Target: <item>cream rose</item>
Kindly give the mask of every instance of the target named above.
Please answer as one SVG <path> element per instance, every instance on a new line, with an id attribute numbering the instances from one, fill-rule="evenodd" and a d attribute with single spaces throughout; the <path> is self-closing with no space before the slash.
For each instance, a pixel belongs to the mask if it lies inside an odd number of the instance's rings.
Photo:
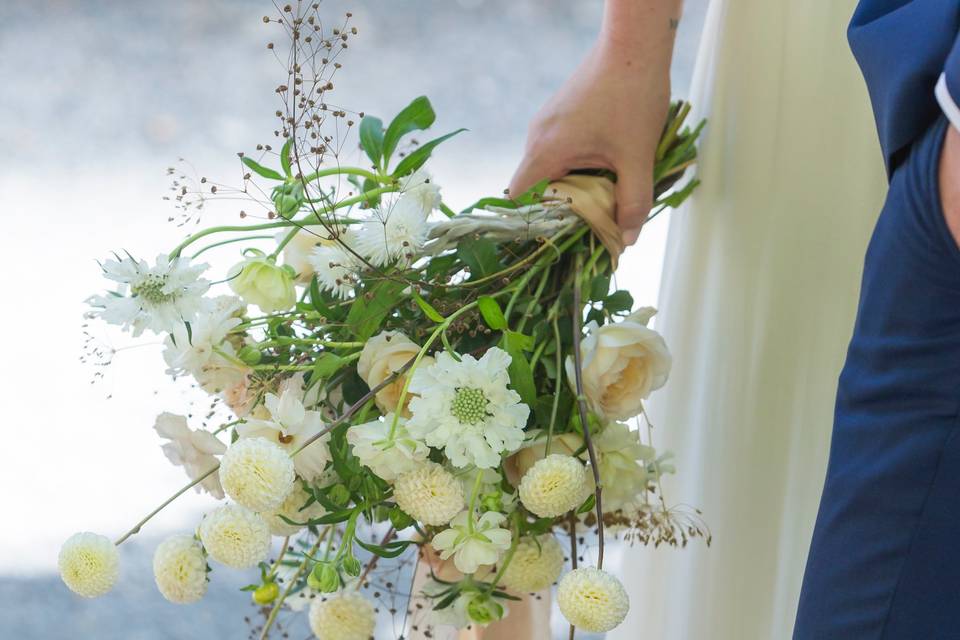
<path id="1" fill-rule="evenodd" d="M 257 305 L 265 314 L 290 309 L 297 301 L 292 267 L 277 265 L 274 259 L 261 253 L 257 253 L 232 268 L 229 273 L 229 283 L 232 290 L 248 303 Z"/>
<path id="2" fill-rule="evenodd" d="M 404 334 L 396 331 L 387 331 L 374 336 L 365 344 L 357 365 L 358 374 L 367 384 L 372 389 L 401 368 L 411 359 L 416 357 L 420 350 L 419 346 L 414 343 Z M 376 396 L 376 404 L 383 413 L 396 412 L 406 377 L 402 375 L 379 391 Z M 408 406 L 411 395 L 409 392 L 400 413 L 404 417 L 410 417 Z M 425 356 L 419 363 L 418 367 L 426 367 L 433 363 L 433 357 Z"/>
<path id="3" fill-rule="evenodd" d="M 584 393 L 592 410 L 610 420 L 627 420 L 642 412 L 642 401 L 666 383 L 670 371 L 672 359 L 665 342 L 660 334 L 646 326 L 656 310 L 648 307 L 636 311 L 621 322 L 598 327 L 594 322 L 587 326 L 588 334 L 581 342 Z M 575 383 L 575 367 L 573 357 L 569 355 L 565 363 L 568 380 L 572 387 Z"/>

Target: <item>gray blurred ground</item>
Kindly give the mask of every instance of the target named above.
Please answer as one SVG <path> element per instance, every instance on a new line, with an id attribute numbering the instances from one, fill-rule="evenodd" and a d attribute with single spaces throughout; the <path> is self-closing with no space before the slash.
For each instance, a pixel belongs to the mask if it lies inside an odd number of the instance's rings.
<path id="1" fill-rule="evenodd" d="M 270 2 L 247 0 L 136 0 L 2 0 L 0 10 L 0 173 L 15 170 L 48 179 L 50 189 L 37 197 L 70 199 L 56 189 L 60 177 L 80 173 L 102 183 L 108 196 L 113 174 L 132 168 L 158 174 L 180 155 L 200 166 L 221 168 L 236 160 L 234 153 L 270 139 L 276 107 L 272 91 L 283 71 L 263 46 L 277 35 L 264 26 L 259 17 L 274 10 Z M 389 117 L 416 95 L 429 94 L 439 115 L 436 132 L 466 126 L 471 132 L 443 151 L 444 163 L 479 171 L 486 162 L 516 162 L 528 120 L 541 102 L 561 83 L 593 40 L 602 7 L 601 0 L 335 0 L 325 3 L 331 17 L 350 10 L 361 35 L 352 44 L 335 92 L 344 106 Z M 218 567 L 208 596 L 201 606 L 177 607 L 164 601 L 155 590 L 150 573 L 150 550 L 156 542 L 147 538 L 124 552 L 124 576 L 116 591 L 92 603 L 71 596 L 52 573 L 5 575 L 0 564 L 0 637 L 33 640 L 61 638 L 109 640 L 154 640 L 179 638 L 230 639 L 246 637 L 248 629 L 236 607 L 248 597 L 236 591 L 250 577 Z M 706 0 L 688 0 L 673 74 L 675 94 L 684 95 L 688 84 Z M 308 634 L 302 620 L 290 638 L 305 638 Z M 508 177 L 513 166 L 502 165 L 493 174 Z"/>

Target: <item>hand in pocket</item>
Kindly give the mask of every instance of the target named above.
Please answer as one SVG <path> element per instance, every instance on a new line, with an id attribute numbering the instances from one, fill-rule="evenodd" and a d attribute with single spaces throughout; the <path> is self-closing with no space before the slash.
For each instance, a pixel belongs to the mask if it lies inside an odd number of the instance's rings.
<path id="1" fill-rule="evenodd" d="M 960 247 L 960 131 L 954 126 L 948 126 L 942 153 L 939 171 L 939 189 L 946 222 L 955 241 Z"/>

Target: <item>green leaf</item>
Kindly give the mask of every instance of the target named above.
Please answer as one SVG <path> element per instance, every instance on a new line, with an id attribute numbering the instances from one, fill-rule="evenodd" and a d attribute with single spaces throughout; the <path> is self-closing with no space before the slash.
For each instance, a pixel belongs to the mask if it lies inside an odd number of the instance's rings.
<path id="1" fill-rule="evenodd" d="M 433 321 L 439 324 L 444 322 L 445 318 L 414 289 L 412 293 L 414 300 L 428 318 Z"/>
<path id="2" fill-rule="evenodd" d="M 601 300 L 606 297 L 609 292 L 610 284 L 610 275 L 597 275 L 592 280 L 590 286 L 590 300 Z"/>
<path id="3" fill-rule="evenodd" d="M 371 543 L 366 543 L 359 539 L 355 539 L 356 543 L 369 552 L 384 558 L 395 558 L 403 554 L 410 545 L 413 544 L 413 540 L 399 540 L 390 542 L 383 545 L 378 545 Z"/>
<path id="4" fill-rule="evenodd" d="M 411 132 L 425 129 L 431 126 L 435 120 L 436 116 L 431 104 L 424 95 L 415 99 L 397 115 L 389 125 L 384 135 L 382 153 L 385 167 L 387 165 L 401 138 Z"/>
<path id="5" fill-rule="evenodd" d="M 632 309 L 634 302 L 630 293 L 625 290 L 620 290 L 611 294 L 605 298 L 603 304 L 604 310 L 610 313 L 618 313 L 628 311 Z"/>
<path id="6" fill-rule="evenodd" d="M 467 131 L 463 127 L 457 130 L 434 139 L 420 146 L 400 161 L 392 173 L 392 177 L 401 177 L 413 172 L 422 167 L 432 154 L 433 149 L 446 140 L 462 132 Z"/>
<path id="7" fill-rule="evenodd" d="M 378 118 L 371 116 L 364 116 L 359 127 L 359 136 L 361 146 L 374 165 L 379 167 L 383 152 L 384 131 L 382 121 Z"/>
<path id="8" fill-rule="evenodd" d="M 586 513 L 594 509 L 596 501 L 596 494 L 592 493 L 577 510 L 575 514 L 580 515 Z"/>
<path id="9" fill-rule="evenodd" d="M 262 166 L 251 158 L 244 156 L 241 161 L 249 168 L 262 177 L 277 180 L 283 180 L 284 176 L 272 169 Z"/>
<path id="10" fill-rule="evenodd" d="M 534 381 L 532 369 L 523 352 L 525 344 L 524 338 L 530 337 L 511 331 L 505 331 L 501 343 L 502 348 L 511 356 L 511 362 L 508 368 L 508 372 L 513 389 L 520 395 L 522 401 L 530 407 L 534 407 L 537 399 L 536 386 Z"/>
<path id="11" fill-rule="evenodd" d="M 291 135 L 284 144 L 280 153 L 280 158 L 281 166 L 285 175 L 288 177 L 293 177 L 290 159 L 290 149 L 293 143 L 293 138 Z"/>
<path id="12" fill-rule="evenodd" d="M 358 341 L 365 341 L 377 333 L 385 319 L 402 298 L 401 293 L 406 286 L 406 283 L 389 280 L 383 280 L 373 286 L 366 292 L 358 296 L 352 305 L 347 317 L 347 325 Z"/>
<path id="13" fill-rule="evenodd" d="M 523 351 L 533 351 L 535 344 L 533 337 L 515 331 L 507 330 L 505 333 L 506 337 L 512 345 Z"/>
<path id="14" fill-rule="evenodd" d="M 478 307 L 484 320 L 491 329 L 499 331 L 507 328 L 507 321 L 500 306 L 494 298 L 489 296 L 481 296 L 478 300 Z"/>
<path id="15" fill-rule="evenodd" d="M 317 359 L 314 364 L 311 377 L 311 383 L 317 380 L 328 378 L 342 367 L 345 363 L 344 359 L 332 353 L 323 353 Z"/>
<path id="16" fill-rule="evenodd" d="M 518 202 L 506 198 L 494 197 L 484 197 L 474 203 L 461 211 L 461 213 L 468 213 L 475 209 L 483 209 L 490 206 L 512 209 L 516 209 L 520 206 Z"/>
<path id="17" fill-rule="evenodd" d="M 543 179 L 535 184 L 522 194 L 515 199 L 519 205 L 524 205 L 533 204 L 540 201 L 551 181 L 550 179 Z"/>
<path id="18" fill-rule="evenodd" d="M 503 269 L 498 256 L 496 245 L 490 240 L 483 238 L 468 238 L 459 243 L 457 249 L 457 255 L 470 269 L 472 280 L 492 275 Z"/>

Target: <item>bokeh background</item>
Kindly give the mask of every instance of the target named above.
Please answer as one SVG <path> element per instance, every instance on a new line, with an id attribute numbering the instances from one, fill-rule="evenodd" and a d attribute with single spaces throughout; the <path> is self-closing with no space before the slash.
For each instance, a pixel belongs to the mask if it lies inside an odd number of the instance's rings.
<path id="1" fill-rule="evenodd" d="M 55 575 L 59 544 L 76 529 L 118 535 L 182 484 L 186 477 L 163 457 L 152 423 L 160 411 L 186 412 L 190 391 L 166 378 L 157 341 L 134 340 L 93 323 L 89 343 L 82 327 L 83 299 L 104 287 L 96 261 L 121 248 L 149 258 L 174 246 L 186 230 L 167 220 L 177 213 L 166 200 L 171 181 L 165 170 L 183 158 L 202 176 L 237 185 L 241 175 L 236 153 L 272 139 L 277 98 L 272 89 L 284 79 L 283 68 L 264 46 L 280 34 L 261 19 L 277 9 L 267 0 L 2 0 L 0 8 L 0 216 L 3 222 L 0 267 L 5 441 L 0 472 L 5 518 L 0 534 L 0 636 L 25 640 L 59 638 L 138 639 L 247 637 L 245 595 L 235 590 L 251 576 L 217 567 L 205 604 L 179 608 L 162 600 L 152 583 L 149 554 L 160 536 L 192 527 L 211 499 L 191 492 L 161 514 L 122 553 L 124 574 L 116 591 L 95 603 L 71 595 Z M 359 33 L 341 61 L 334 94 L 339 105 L 388 118 L 417 95 L 428 94 L 438 113 L 436 133 L 464 126 L 471 130 L 440 148 L 431 167 L 448 203 L 457 208 L 504 189 L 522 151 L 527 121 L 577 64 L 597 33 L 603 0 L 325 0 L 331 23 L 350 10 Z M 640 304 L 655 304 L 667 222 L 653 221 L 622 263 L 620 278 Z M 674 94 L 686 95 L 707 0 L 687 0 L 673 70 Z M 237 204 L 228 202 L 205 213 L 204 224 L 234 219 Z M 91 345 L 115 352 L 109 367 L 80 359 Z M 217 267 L 231 264 L 237 257 L 228 251 L 212 260 Z M 290 637 L 307 637 L 306 627 L 293 629 Z"/>

